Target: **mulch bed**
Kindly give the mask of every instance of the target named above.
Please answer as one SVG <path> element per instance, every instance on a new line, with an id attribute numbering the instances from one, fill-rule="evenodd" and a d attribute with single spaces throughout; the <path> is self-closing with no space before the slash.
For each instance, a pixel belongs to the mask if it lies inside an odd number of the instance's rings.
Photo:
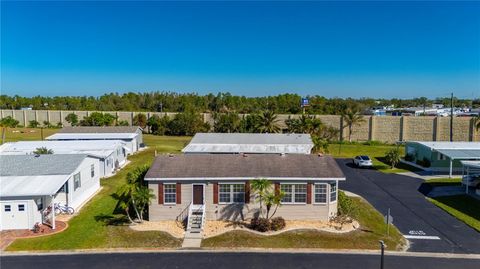
<path id="1" fill-rule="evenodd" d="M 9 245 L 17 238 L 25 238 L 42 236 L 60 232 L 67 228 L 66 222 L 60 221 L 55 221 L 56 229 L 54 230 L 49 226 L 45 225 L 41 225 L 39 231 L 35 233 L 34 231 L 25 229 L 19 230 L 8 230 L 0 232 L 0 250 L 3 250 Z"/>

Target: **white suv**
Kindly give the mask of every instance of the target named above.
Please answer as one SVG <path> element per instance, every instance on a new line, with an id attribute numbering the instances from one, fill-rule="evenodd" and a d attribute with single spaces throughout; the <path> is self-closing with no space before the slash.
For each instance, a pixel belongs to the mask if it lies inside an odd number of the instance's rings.
<path id="1" fill-rule="evenodd" d="M 353 164 L 358 167 L 372 167 L 373 165 L 372 161 L 368 156 L 362 155 L 364 156 L 356 156 L 353 160 Z"/>

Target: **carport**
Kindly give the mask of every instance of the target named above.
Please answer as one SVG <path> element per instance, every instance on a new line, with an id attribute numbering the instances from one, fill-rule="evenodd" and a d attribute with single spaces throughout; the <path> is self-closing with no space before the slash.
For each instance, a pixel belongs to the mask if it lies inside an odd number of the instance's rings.
<path id="1" fill-rule="evenodd" d="M 453 168 L 453 161 L 458 160 L 480 160 L 480 149 L 436 149 L 434 150 L 445 156 L 449 159 L 449 178 L 453 177 L 452 176 Z"/>
<path id="2" fill-rule="evenodd" d="M 480 161 L 461 161 L 463 167 L 462 176 L 462 182 L 465 183 L 466 188 L 466 192 L 468 195 L 469 189 L 469 185 L 470 181 L 473 181 L 475 177 L 476 178 L 480 177 Z"/>

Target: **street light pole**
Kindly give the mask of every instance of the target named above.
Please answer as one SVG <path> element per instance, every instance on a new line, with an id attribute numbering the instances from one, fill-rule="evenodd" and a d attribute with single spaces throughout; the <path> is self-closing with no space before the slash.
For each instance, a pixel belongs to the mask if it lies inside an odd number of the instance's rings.
<path id="1" fill-rule="evenodd" d="M 379 241 L 381 248 L 381 261 L 380 268 L 383 269 L 384 269 L 384 251 L 385 245 L 383 240 L 379 240 Z"/>

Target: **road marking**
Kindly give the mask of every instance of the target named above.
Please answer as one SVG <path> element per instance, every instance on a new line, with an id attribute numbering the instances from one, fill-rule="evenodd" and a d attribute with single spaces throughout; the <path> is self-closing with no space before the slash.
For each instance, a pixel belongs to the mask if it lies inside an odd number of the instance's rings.
<path id="1" fill-rule="evenodd" d="M 440 240 L 440 237 L 436 236 L 428 236 L 412 235 L 405 235 L 403 236 L 407 239 L 411 239 L 428 240 Z"/>

